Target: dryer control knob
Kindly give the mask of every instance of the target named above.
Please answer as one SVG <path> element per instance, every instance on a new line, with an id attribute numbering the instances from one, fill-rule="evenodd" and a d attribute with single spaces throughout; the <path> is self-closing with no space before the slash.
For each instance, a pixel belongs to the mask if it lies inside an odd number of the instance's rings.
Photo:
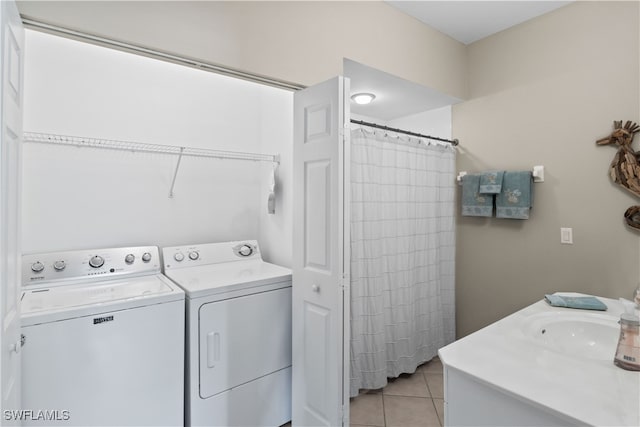
<path id="1" fill-rule="evenodd" d="M 64 260 L 59 260 L 54 262 L 53 266 L 56 271 L 61 271 L 65 269 L 66 268 L 66 264 Z"/>
<path id="2" fill-rule="evenodd" d="M 44 266 L 39 260 L 31 265 L 31 270 L 36 273 L 38 273 L 44 270 L 45 267 Z"/>
<path id="3" fill-rule="evenodd" d="M 89 265 L 94 268 L 99 268 L 103 266 L 104 264 L 104 258 L 100 257 L 102 256 L 94 255 L 89 261 Z"/>
<path id="4" fill-rule="evenodd" d="M 243 245 L 238 251 L 239 254 L 246 257 L 249 256 L 253 254 L 253 249 L 251 246 L 247 245 Z"/>
<path id="5" fill-rule="evenodd" d="M 149 252 L 144 252 L 141 258 L 143 262 L 149 262 L 151 260 L 152 256 Z"/>
<path id="6" fill-rule="evenodd" d="M 184 259 L 184 254 L 180 252 L 174 254 L 174 259 L 179 262 L 183 261 Z"/>
<path id="7" fill-rule="evenodd" d="M 199 257 L 199 253 L 194 251 L 190 251 L 188 255 L 191 260 L 197 260 Z"/>
<path id="8" fill-rule="evenodd" d="M 125 257 L 125 262 L 128 264 L 132 264 L 135 260 L 135 256 L 132 254 L 127 254 Z"/>

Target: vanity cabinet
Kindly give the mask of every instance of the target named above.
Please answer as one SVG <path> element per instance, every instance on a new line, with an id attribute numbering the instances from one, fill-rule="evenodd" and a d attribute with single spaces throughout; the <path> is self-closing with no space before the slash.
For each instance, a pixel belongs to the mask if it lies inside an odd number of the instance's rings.
<path id="1" fill-rule="evenodd" d="M 607 307 L 606 311 L 581 310 L 552 307 L 542 300 L 500 320 L 439 350 L 439 354 L 444 370 L 444 426 L 640 426 L 640 372 L 624 370 L 612 364 L 620 329 L 618 321 L 624 309 L 620 301 L 602 297 L 598 297 Z M 583 294 L 561 293 L 570 296 L 580 296 Z"/>
<path id="2" fill-rule="evenodd" d="M 491 385 L 453 368 L 444 365 L 445 411 L 444 426 L 485 426 L 489 427 L 502 426 L 582 426 L 584 423 L 551 411 L 532 402 L 512 395 Z"/>

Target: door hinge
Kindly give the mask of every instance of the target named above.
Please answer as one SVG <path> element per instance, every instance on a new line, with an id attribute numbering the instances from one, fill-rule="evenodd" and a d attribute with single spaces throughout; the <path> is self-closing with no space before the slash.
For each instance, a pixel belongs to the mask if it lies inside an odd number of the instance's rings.
<path id="1" fill-rule="evenodd" d="M 344 128 L 339 128 L 338 130 L 338 134 L 340 137 L 340 141 L 343 145 L 347 142 L 350 137 L 350 127 L 348 123 L 345 123 Z"/>
<path id="2" fill-rule="evenodd" d="M 344 289 L 348 289 L 350 284 L 350 276 L 347 274 L 343 274 L 339 281 L 339 285 L 344 291 Z"/>

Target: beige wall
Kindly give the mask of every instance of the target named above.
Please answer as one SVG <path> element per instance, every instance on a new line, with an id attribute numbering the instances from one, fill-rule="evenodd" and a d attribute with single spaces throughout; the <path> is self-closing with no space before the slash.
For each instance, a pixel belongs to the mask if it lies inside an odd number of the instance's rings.
<path id="1" fill-rule="evenodd" d="M 614 297 L 629 296 L 639 279 L 639 236 L 624 227 L 621 215 L 629 205 L 640 202 L 610 183 L 606 170 L 615 152 L 612 147 L 596 147 L 593 141 L 610 133 L 612 120 L 640 120 L 639 93 L 639 11 L 637 2 L 578 2 L 466 47 L 381 2 L 26 2 L 18 4 L 23 15 L 67 27 L 309 86 L 341 73 L 343 56 L 456 97 L 471 99 L 453 108 L 453 136 L 463 141 L 458 161 L 460 170 L 525 169 L 540 163 L 547 167 L 546 183 L 536 185 L 535 207 L 529 221 L 464 218 L 458 220 L 457 316 L 459 336 L 465 335 L 541 298 L 544 293 L 559 290 L 579 291 Z M 574 246 L 559 244 L 559 227 L 574 227 Z"/>
<path id="2" fill-rule="evenodd" d="M 303 85 L 311 85 L 341 74 L 344 57 L 459 98 L 466 97 L 466 50 L 464 45 L 379 1 L 333 2 L 242 2 L 188 1 L 166 2 L 145 1 L 105 2 L 83 1 L 62 2 L 54 1 L 19 1 L 19 9 L 23 16 L 92 34 L 179 54 L 208 62 Z"/>
<path id="3" fill-rule="evenodd" d="M 528 169 L 535 165 L 546 166 L 546 182 L 535 185 L 535 206 L 528 221 L 459 217 L 457 233 L 457 310 L 458 336 L 466 335 L 541 298 L 545 292 L 576 291 L 616 298 L 630 297 L 639 280 L 639 234 L 623 226 L 622 216 L 627 207 L 640 201 L 611 183 L 607 171 L 616 150 L 612 146 L 596 147 L 595 140 L 610 134 L 613 120 L 640 120 L 639 93 L 639 6 L 637 2 L 578 2 L 468 46 L 470 100 L 453 107 L 453 134 L 463 144 L 458 159 L 459 170 L 475 171 L 491 169 Z M 574 245 L 560 245 L 560 227 L 573 227 Z"/>

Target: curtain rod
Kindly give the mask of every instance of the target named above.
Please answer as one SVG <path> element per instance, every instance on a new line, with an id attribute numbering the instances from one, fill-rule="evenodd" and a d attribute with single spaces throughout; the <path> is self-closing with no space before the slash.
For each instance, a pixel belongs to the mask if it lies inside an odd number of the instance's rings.
<path id="1" fill-rule="evenodd" d="M 95 35 L 47 23 L 24 16 L 20 16 L 25 27 L 31 29 L 64 37 L 118 50 L 137 54 L 206 71 L 238 78 L 283 89 L 295 91 L 306 87 L 295 83 L 276 79 L 224 66 L 198 60 L 162 51 Z"/>
<path id="2" fill-rule="evenodd" d="M 413 132 L 404 130 L 397 128 L 393 128 L 378 124 L 359 120 L 351 119 L 351 123 L 357 124 L 389 131 L 400 133 L 412 136 L 420 137 L 428 139 L 440 141 L 452 144 L 454 146 L 459 146 L 459 139 L 453 139 L 453 140 L 436 137 Z"/>

